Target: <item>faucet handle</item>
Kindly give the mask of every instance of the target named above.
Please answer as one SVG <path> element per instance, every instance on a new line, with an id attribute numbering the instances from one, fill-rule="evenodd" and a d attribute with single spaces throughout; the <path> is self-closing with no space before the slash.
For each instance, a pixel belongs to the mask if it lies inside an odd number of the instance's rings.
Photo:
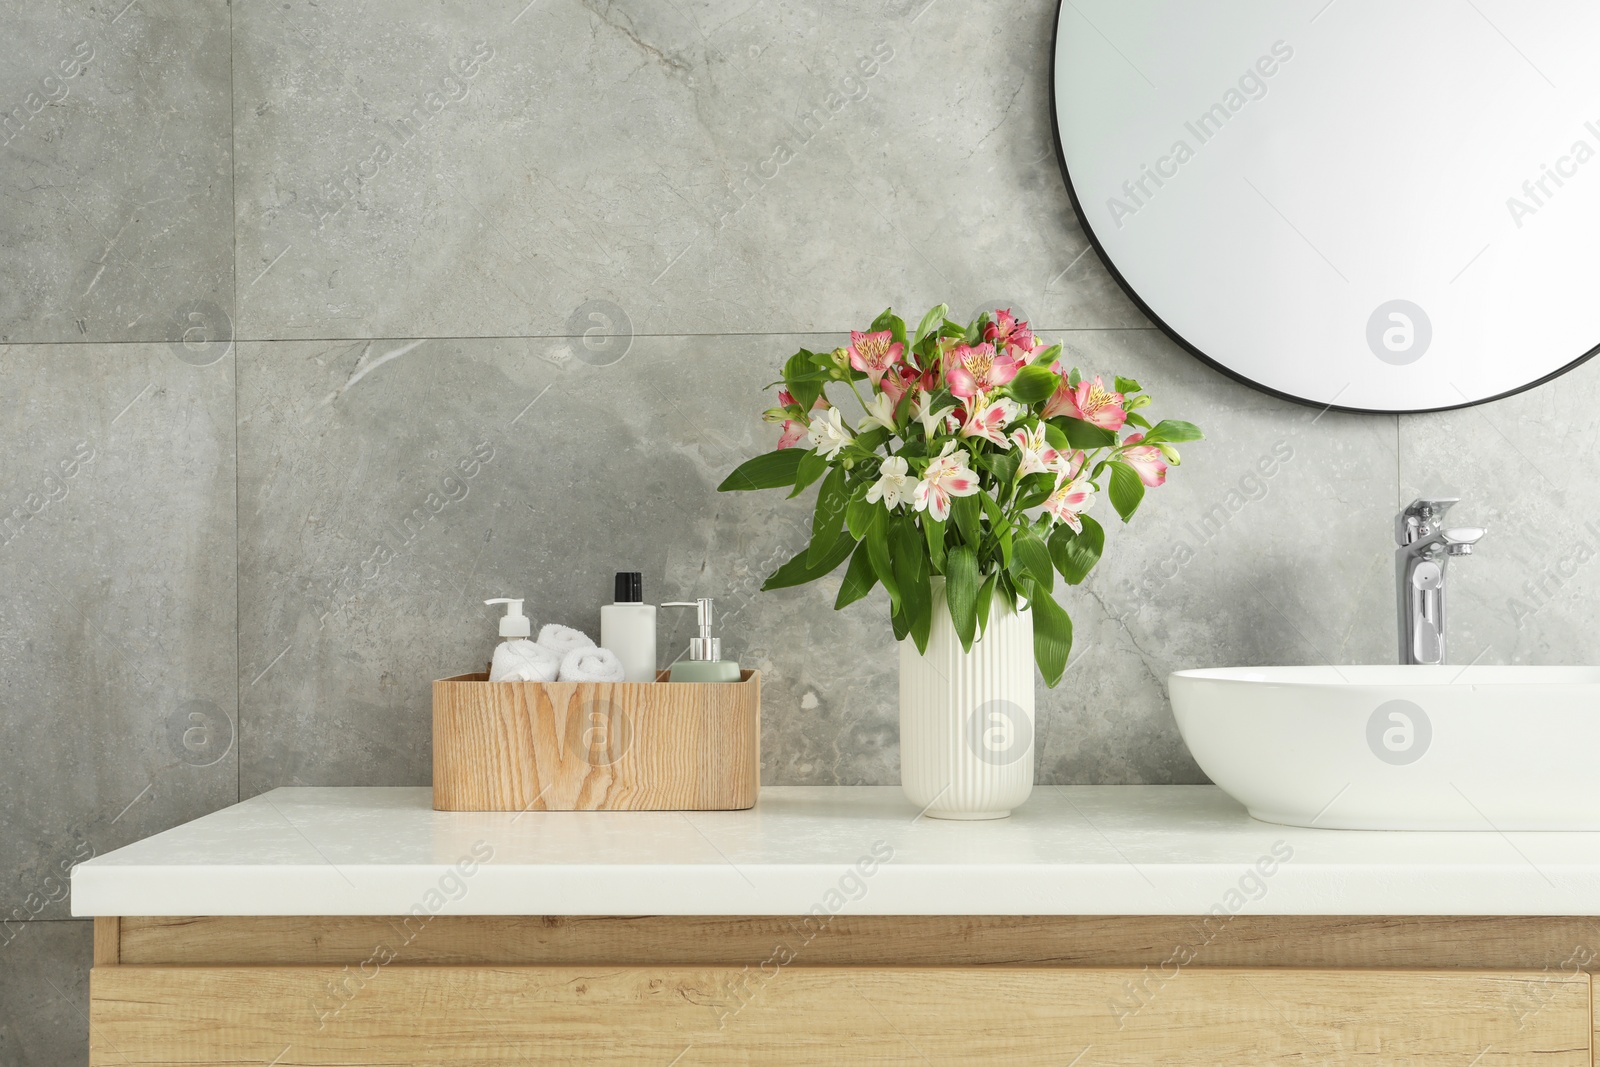
<path id="1" fill-rule="evenodd" d="M 1429 534 L 1423 532 L 1424 527 L 1437 527 L 1448 510 L 1460 501 L 1460 497 L 1432 497 L 1415 499 L 1396 517 L 1396 540 L 1398 545 L 1403 546 L 1410 544 Z"/>
<path id="2" fill-rule="evenodd" d="M 1445 530 L 1443 534 L 1448 554 L 1452 556 L 1463 556 L 1471 554 L 1473 546 L 1486 535 L 1487 530 L 1483 528 L 1454 528 Z"/>

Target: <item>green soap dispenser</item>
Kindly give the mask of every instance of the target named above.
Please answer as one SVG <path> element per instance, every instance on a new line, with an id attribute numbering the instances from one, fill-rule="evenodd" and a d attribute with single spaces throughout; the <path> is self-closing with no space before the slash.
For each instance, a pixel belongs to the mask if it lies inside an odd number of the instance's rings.
<path id="1" fill-rule="evenodd" d="M 688 659 L 675 662 L 669 672 L 668 682 L 711 683 L 740 682 L 740 669 L 737 662 L 722 660 L 720 656 L 720 639 L 711 636 L 714 614 L 712 598 L 700 598 L 694 602 L 682 602 L 664 603 L 662 607 L 691 607 L 697 609 L 698 636 L 690 640 Z"/>

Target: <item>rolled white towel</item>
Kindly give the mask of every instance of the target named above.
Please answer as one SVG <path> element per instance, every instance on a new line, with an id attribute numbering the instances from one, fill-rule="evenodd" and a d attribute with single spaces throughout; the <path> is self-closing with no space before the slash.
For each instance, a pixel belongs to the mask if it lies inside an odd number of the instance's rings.
<path id="1" fill-rule="evenodd" d="M 551 623 L 543 626 L 539 632 L 537 644 L 553 652 L 560 658 L 575 650 L 596 648 L 596 643 L 583 632 L 560 624 Z"/>
<path id="2" fill-rule="evenodd" d="M 489 682 L 554 682 L 559 674 L 562 659 L 558 654 L 531 641 L 521 639 L 501 642 L 496 648 L 493 656 Z"/>
<path id="3" fill-rule="evenodd" d="M 625 677 L 625 671 L 618 657 L 611 651 L 602 647 L 575 648 L 562 658 L 558 680 L 565 682 L 623 682 Z"/>

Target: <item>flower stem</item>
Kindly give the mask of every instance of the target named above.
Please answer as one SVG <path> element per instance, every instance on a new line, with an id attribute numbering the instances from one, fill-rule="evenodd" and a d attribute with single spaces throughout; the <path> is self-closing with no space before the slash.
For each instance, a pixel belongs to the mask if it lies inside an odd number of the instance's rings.
<path id="1" fill-rule="evenodd" d="M 846 379 L 846 383 L 849 387 L 861 406 L 864 412 L 870 415 L 871 413 L 865 402 L 857 389 L 855 381 L 851 379 Z"/>

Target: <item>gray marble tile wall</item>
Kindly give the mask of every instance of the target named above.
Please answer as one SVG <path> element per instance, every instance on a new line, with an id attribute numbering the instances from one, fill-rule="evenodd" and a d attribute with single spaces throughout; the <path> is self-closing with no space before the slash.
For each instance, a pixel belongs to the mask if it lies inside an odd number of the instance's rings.
<path id="1" fill-rule="evenodd" d="M 1455 488 L 1494 529 L 1457 587 L 1458 656 L 1486 661 L 1593 661 L 1598 489 L 1592 488 L 1600 366 L 1485 409 L 1401 419 L 1320 413 L 1252 392 L 1192 360 L 1151 327 L 1104 272 L 1073 216 L 1054 158 L 1047 97 L 1051 0 L 1009 0 L 982 13 L 952 0 L 750 5 L 722 0 L 349 0 L 339 3 L 190 0 L 8 2 L 0 58 L 0 825 L 0 1065 L 84 1062 L 88 924 L 69 918 L 63 878 L 74 862 L 281 784 L 420 784 L 428 781 L 428 680 L 481 662 L 493 631 L 482 598 L 525 594 L 535 618 L 593 624 L 616 567 L 643 569 L 651 600 L 721 597 L 730 652 L 766 673 L 762 778 L 767 784 L 897 782 L 895 655 L 881 595 L 834 615 L 835 584 L 755 596 L 761 578 L 805 541 L 803 504 L 712 491 L 727 469 L 770 444 L 760 391 L 793 348 L 830 346 L 886 305 L 1016 306 L 1084 366 L 1132 375 L 1209 434 L 1070 600 L 1078 642 L 1066 681 L 1040 696 L 1039 780 L 1050 783 L 1203 781 L 1177 735 L 1163 692 L 1166 672 L 1194 664 L 1386 661 L 1392 654 L 1390 524 L 1394 506 L 1421 488 Z"/>

